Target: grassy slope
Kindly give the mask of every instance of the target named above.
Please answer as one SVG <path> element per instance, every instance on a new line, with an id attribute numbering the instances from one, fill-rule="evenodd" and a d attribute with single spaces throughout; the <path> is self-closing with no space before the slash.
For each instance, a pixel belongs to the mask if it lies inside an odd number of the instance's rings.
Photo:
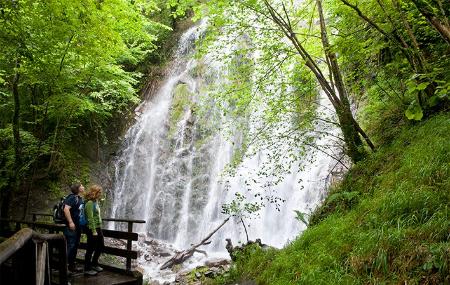
<path id="1" fill-rule="evenodd" d="M 331 191 L 323 206 L 315 212 L 311 220 L 311 225 L 296 241 L 279 251 L 270 251 L 266 252 L 253 248 L 242 254 L 229 275 L 223 276 L 219 283 L 251 279 L 256 280 L 258 284 L 441 284 L 450 284 L 449 270 L 450 260 L 450 114 L 439 114 L 424 122 L 411 126 L 405 126 L 391 143 L 381 148 L 365 161 L 353 167 L 341 185 Z"/>

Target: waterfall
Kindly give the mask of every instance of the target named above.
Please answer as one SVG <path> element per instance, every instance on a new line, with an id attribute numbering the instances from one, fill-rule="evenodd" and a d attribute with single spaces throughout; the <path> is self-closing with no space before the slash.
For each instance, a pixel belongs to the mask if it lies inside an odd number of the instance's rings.
<path id="1" fill-rule="evenodd" d="M 191 57 L 195 48 L 195 41 L 205 33 L 207 23 L 203 22 L 183 33 L 171 70 L 158 92 L 142 108 L 142 114 L 126 134 L 120 157 L 116 160 L 115 186 L 112 195 L 112 204 L 111 213 L 113 217 L 144 219 L 146 224 L 137 229 L 151 237 L 165 242 L 181 249 L 186 249 L 192 243 L 198 242 L 226 217 L 221 212 L 221 206 L 234 198 L 236 192 L 243 192 L 247 179 L 258 179 L 255 174 L 267 160 L 267 152 L 259 151 L 253 156 L 245 158 L 233 177 L 228 177 L 228 188 L 221 183 L 223 171 L 232 158 L 235 145 L 214 128 L 208 126 L 208 121 L 214 120 L 212 115 L 201 121 L 196 114 L 196 106 L 200 103 L 198 99 L 209 83 L 220 79 L 216 70 L 220 64 L 208 62 L 200 64 L 200 60 Z M 306 226 L 295 219 L 295 211 L 310 212 L 320 203 L 327 185 L 326 180 L 331 169 L 337 162 L 322 152 L 315 152 L 313 162 L 305 160 L 301 169 L 295 165 L 279 184 L 272 187 L 271 191 L 285 201 L 279 209 L 270 203 L 260 210 L 259 216 L 247 221 L 250 239 L 261 238 L 262 242 L 279 248 L 297 236 Z M 232 220 L 214 236 L 208 251 L 224 252 L 224 238 L 231 238 L 234 242 L 245 241 L 245 234 L 238 220 Z M 319 96 L 319 112 L 332 115 L 325 96 Z M 329 137 L 318 137 L 316 142 L 319 146 L 329 144 Z M 250 200 L 255 199 L 254 194 L 264 190 L 256 189 L 247 195 Z M 318 121 L 314 127 L 320 130 L 327 127 Z M 235 140 L 239 140 L 239 134 L 236 130 Z M 335 135 L 338 130 L 331 130 Z"/>

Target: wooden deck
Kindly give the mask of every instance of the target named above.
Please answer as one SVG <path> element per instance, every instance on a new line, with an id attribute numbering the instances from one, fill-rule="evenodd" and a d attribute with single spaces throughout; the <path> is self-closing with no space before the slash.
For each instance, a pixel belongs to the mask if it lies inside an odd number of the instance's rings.
<path id="1" fill-rule="evenodd" d="M 122 273 L 117 272 L 108 270 L 104 270 L 95 276 L 86 276 L 82 273 L 77 274 L 69 278 L 69 282 L 73 285 L 138 285 L 142 284 L 142 279 L 135 277 L 131 275 L 126 275 Z"/>
<path id="2" fill-rule="evenodd" d="M 143 285 L 143 274 L 132 269 L 132 260 L 137 258 L 138 252 L 132 249 L 132 242 L 138 240 L 138 234 L 133 231 L 133 223 L 146 223 L 140 220 L 116 219 L 103 219 L 113 222 L 128 223 L 128 231 L 104 230 L 104 236 L 110 238 L 121 240 L 126 244 L 126 249 L 107 245 L 102 252 L 110 255 L 121 257 L 125 260 L 125 266 L 120 268 L 104 264 L 100 265 L 105 269 L 96 276 L 85 276 L 83 272 L 68 276 L 66 242 L 64 235 L 60 233 L 66 226 L 37 221 L 37 216 L 52 216 L 48 214 L 39 214 L 35 213 L 32 221 L 0 219 L 1 230 L 0 235 L 3 236 L 0 243 L 0 284 L 4 284 L 67 285 Z M 86 243 L 80 243 L 80 249 L 86 248 Z M 37 232 L 38 229 L 49 233 Z"/>

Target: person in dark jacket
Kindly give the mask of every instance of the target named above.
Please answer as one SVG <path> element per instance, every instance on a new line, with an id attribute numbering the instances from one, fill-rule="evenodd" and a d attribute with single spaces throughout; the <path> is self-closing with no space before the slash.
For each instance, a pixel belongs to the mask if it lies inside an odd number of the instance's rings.
<path id="1" fill-rule="evenodd" d="M 84 201 L 80 195 L 84 192 L 84 186 L 80 183 L 74 183 L 70 188 L 72 193 L 68 195 L 64 201 L 64 213 L 66 220 L 66 227 L 64 231 L 65 238 L 67 243 L 68 265 L 68 270 L 72 272 L 78 271 L 75 265 L 75 261 L 80 240 L 81 232 L 81 228 L 79 224 L 80 207 Z"/>
<path id="2" fill-rule="evenodd" d="M 103 270 L 98 263 L 99 257 L 104 247 L 104 239 L 102 229 L 101 231 L 102 221 L 100 211 L 99 203 L 102 193 L 102 187 L 98 185 L 94 185 L 90 187 L 89 192 L 85 196 L 86 201 L 84 209 L 85 209 L 85 214 L 87 221 L 86 229 L 85 230 L 87 237 L 87 248 L 85 256 L 85 275 L 95 275 Z"/>

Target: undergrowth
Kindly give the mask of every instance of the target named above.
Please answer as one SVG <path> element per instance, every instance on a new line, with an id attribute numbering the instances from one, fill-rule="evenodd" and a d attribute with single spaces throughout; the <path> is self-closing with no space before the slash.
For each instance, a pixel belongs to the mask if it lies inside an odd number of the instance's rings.
<path id="1" fill-rule="evenodd" d="M 424 122 L 402 127 L 395 138 L 365 160 L 352 168 L 342 183 L 331 190 L 330 194 L 323 204 L 311 217 L 310 226 L 301 236 L 281 250 L 264 251 L 258 248 L 250 248 L 239 256 L 229 273 L 215 281 L 219 284 L 234 284 L 239 281 L 253 280 L 260 284 L 435 284 L 450 284 L 450 219 L 449 215 L 450 199 L 450 117 L 448 113 L 436 115 Z"/>

